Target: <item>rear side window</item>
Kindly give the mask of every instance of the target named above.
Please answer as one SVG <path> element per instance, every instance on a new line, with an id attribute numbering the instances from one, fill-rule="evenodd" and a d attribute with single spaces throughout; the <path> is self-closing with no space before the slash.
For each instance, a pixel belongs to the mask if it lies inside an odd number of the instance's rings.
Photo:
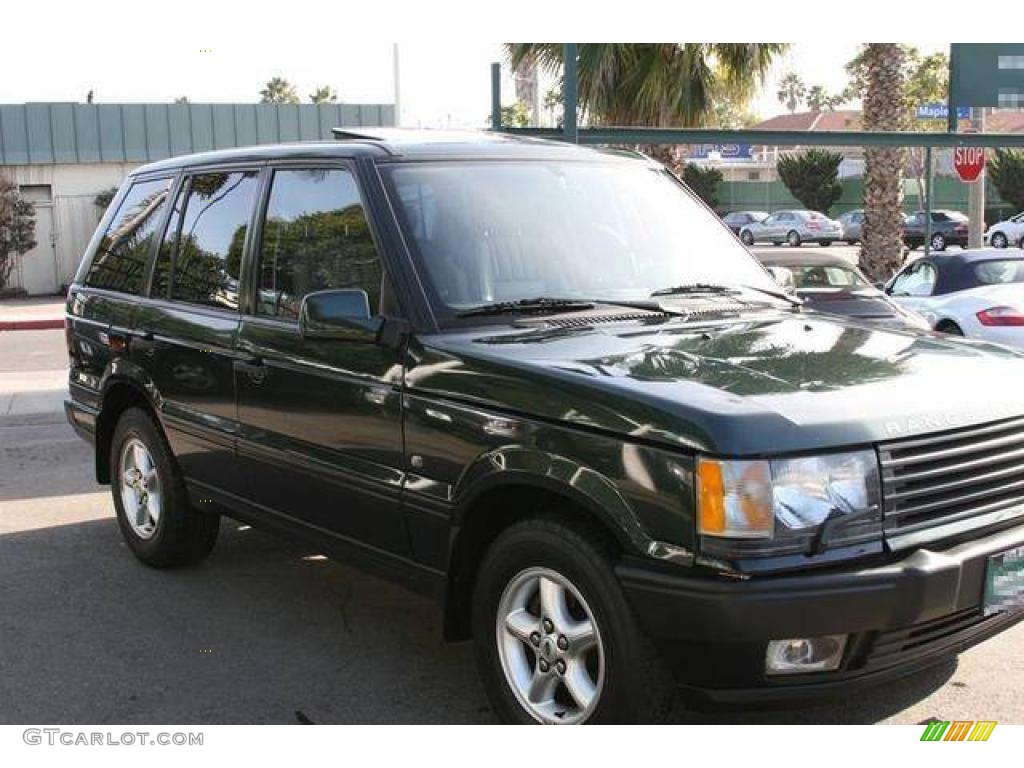
<path id="1" fill-rule="evenodd" d="M 258 175 L 256 171 L 236 171 L 199 174 L 191 177 L 183 192 L 183 200 L 175 204 L 175 215 L 169 225 L 154 274 L 154 292 L 166 291 L 170 298 L 190 303 L 237 310 L 242 255 L 251 213 L 257 190 Z"/>
<path id="2" fill-rule="evenodd" d="M 1016 283 L 1024 283 L 1024 260 L 1017 259 L 1015 260 L 995 260 L 978 263 L 974 267 L 974 272 L 978 282 L 982 284 L 989 285 Z"/>
<path id="3" fill-rule="evenodd" d="M 289 169 L 274 171 L 262 235 L 257 304 L 258 314 L 296 321 L 303 297 L 311 292 L 329 289 L 363 289 L 367 294 L 370 306 L 375 312 L 379 305 L 383 272 L 380 258 L 374 244 L 355 180 L 349 171 L 342 169 Z"/>
<path id="4" fill-rule="evenodd" d="M 146 263 L 171 184 L 171 178 L 135 182 L 122 201 L 94 256 L 84 280 L 87 286 L 123 292 L 136 295 L 142 292 Z"/>

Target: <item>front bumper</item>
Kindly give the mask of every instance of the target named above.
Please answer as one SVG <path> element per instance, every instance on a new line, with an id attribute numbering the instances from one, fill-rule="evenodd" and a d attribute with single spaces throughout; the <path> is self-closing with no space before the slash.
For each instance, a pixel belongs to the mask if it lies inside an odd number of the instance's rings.
<path id="1" fill-rule="evenodd" d="M 984 617 L 981 610 L 985 572 L 989 556 L 1024 544 L 1024 528 L 1018 527 L 940 551 L 921 549 L 896 562 L 879 566 L 740 580 L 686 576 L 638 563 L 622 563 L 616 568 L 624 590 L 642 625 L 661 648 L 666 662 L 684 687 L 704 699 L 723 702 L 812 698 L 844 692 L 908 674 L 957 653 L 1009 627 L 1024 618 L 1024 611 Z M 770 639 L 850 634 L 841 668 L 834 672 L 775 677 L 764 675 L 765 646 Z"/>

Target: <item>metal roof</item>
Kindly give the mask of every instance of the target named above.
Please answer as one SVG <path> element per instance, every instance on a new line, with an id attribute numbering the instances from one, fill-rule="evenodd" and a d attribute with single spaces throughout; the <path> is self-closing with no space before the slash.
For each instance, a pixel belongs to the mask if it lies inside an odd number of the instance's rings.
<path id="1" fill-rule="evenodd" d="M 333 128 L 394 125 L 394 108 L 392 104 L 122 104 L 27 103 L 0 105 L 0 165 L 119 162 L 147 162 L 180 155 L 219 149 L 294 141 L 330 140 Z"/>
<path id="2" fill-rule="evenodd" d="M 332 158 L 362 156 L 417 160 L 437 158 L 466 160 L 489 159 L 562 159 L 636 163 L 653 161 L 635 154 L 597 148 L 588 148 L 562 142 L 510 136 L 487 131 L 459 131 L 373 127 L 357 130 L 334 128 L 335 140 L 286 143 L 243 147 L 174 157 L 139 167 L 132 174 L 139 175 L 187 166 L 256 162 L 292 158 Z"/>

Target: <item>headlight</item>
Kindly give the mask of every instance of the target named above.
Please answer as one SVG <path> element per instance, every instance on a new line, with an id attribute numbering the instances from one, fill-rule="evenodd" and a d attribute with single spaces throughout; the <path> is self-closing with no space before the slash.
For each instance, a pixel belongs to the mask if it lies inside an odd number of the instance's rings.
<path id="1" fill-rule="evenodd" d="M 704 550 L 718 555 L 736 557 L 772 554 L 819 553 L 828 547 L 881 540 L 880 482 L 877 458 L 872 450 L 863 451 L 804 457 L 748 461 L 699 458 L 697 464 L 697 527 Z"/>

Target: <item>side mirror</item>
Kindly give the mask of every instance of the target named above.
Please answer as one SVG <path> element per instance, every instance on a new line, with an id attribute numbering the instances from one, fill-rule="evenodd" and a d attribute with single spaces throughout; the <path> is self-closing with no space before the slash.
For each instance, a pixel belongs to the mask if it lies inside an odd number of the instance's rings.
<path id="1" fill-rule="evenodd" d="M 303 298 L 299 315 L 299 329 L 303 338 L 322 340 L 344 340 L 357 341 L 376 340 L 383 324 L 383 318 L 371 316 L 367 293 L 360 289 L 338 289 L 321 291 L 308 294 Z"/>

